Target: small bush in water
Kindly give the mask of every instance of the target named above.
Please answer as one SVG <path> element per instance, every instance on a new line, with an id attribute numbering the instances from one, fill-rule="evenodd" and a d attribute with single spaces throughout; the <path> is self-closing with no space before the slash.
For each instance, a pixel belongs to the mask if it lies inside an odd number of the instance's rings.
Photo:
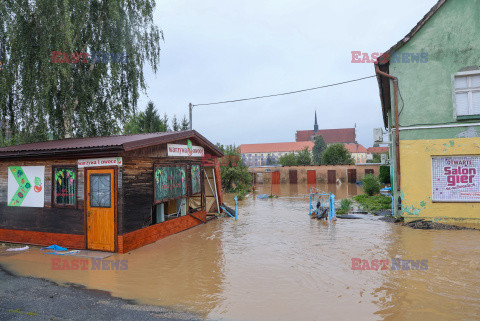
<path id="1" fill-rule="evenodd" d="M 339 213 L 341 214 L 348 213 L 353 202 L 349 199 L 343 199 L 340 204 L 340 208 Z"/>
<path id="2" fill-rule="evenodd" d="M 363 186 L 364 190 L 367 195 L 372 196 L 379 193 L 380 191 L 380 184 L 378 178 L 371 174 L 369 174 L 364 177 L 363 182 Z"/>

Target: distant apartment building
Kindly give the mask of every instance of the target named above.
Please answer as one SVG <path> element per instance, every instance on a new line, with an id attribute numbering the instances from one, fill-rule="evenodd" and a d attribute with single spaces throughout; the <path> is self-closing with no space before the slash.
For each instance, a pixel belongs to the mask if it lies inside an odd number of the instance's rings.
<path id="1" fill-rule="evenodd" d="M 366 163 L 367 161 L 367 149 L 363 146 L 360 144 L 345 144 L 345 147 L 349 152 L 352 156 L 352 157 L 355 161 L 355 163 Z"/>
<path id="2" fill-rule="evenodd" d="M 347 144 L 352 144 L 356 143 L 356 132 L 355 128 L 328 129 L 318 129 L 317 116 L 316 111 L 315 113 L 314 130 L 300 130 L 296 132 L 295 137 L 296 142 L 310 141 L 314 141 L 317 136 L 321 135 L 324 139 L 327 145 L 338 143 Z"/>
<path id="3" fill-rule="evenodd" d="M 243 144 L 238 147 L 243 161 L 246 165 L 251 167 L 258 166 L 262 166 L 276 164 L 278 163 L 278 159 L 283 155 L 293 152 L 298 152 L 306 148 L 311 151 L 314 145 L 313 141 L 306 141 L 302 142 L 295 142 L 273 143 L 251 144 Z"/>

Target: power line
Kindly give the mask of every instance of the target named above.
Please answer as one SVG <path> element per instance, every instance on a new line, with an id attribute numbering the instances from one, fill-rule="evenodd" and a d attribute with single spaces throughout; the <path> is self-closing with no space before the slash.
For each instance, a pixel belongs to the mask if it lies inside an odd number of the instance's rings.
<path id="1" fill-rule="evenodd" d="M 371 76 L 365 77 L 351 80 L 332 84 L 317 87 L 305 89 L 294 91 L 276 94 L 247 98 L 233 100 L 216 102 L 211 103 L 193 104 L 192 103 L 191 107 L 198 106 L 203 106 L 221 104 L 237 102 L 243 101 L 260 99 L 278 96 L 294 94 L 309 91 L 315 90 L 323 88 L 335 86 L 344 84 L 358 81 L 375 77 L 377 76 L 373 75 Z"/>

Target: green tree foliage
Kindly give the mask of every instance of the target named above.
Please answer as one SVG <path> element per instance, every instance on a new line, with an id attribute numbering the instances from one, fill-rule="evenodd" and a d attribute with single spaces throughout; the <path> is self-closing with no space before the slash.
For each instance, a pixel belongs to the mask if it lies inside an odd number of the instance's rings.
<path id="1" fill-rule="evenodd" d="M 307 147 L 304 148 L 304 149 L 297 153 L 296 157 L 297 161 L 297 165 L 311 165 L 312 161 L 311 156 L 311 154 Z"/>
<path id="2" fill-rule="evenodd" d="M 354 161 L 350 154 L 343 144 L 333 144 L 326 148 L 322 155 L 322 165 L 341 165 L 354 164 Z"/>
<path id="3" fill-rule="evenodd" d="M 379 177 L 380 182 L 384 184 L 389 184 L 391 183 L 390 172 L 390 167 L 388 166 L 380 166 L 380 170 Z"/>
<path id="4" fill-rule="evenodd" d="M 181 130 L 184 131 L 189 130 L 189 122 L 186 117 L 185 114 L 184 116 L 181 123 Z"/>
<path id="5" fill-rule="evenodd" d="M 169 118 L 167 114 L 165 112 L 164 115 L 162 119 L 163 125 L 164 123 L 166 128 L 165 131 L 169 131 L 170 127 L 168 126 Z"/>
<path id="6" fill-rule="evenodd" d="M 223 188 L 228 192 L 235 192 L 242 196 L 247 192 L 250 191 L 250 187 L 252 183 L 252 175 L 248 172 L 248 168 L 243 162 L 240 154 L 235 146 L 236 145 L 227 145 L 224 149 L 224 156 L 221 162 L 221 176 Z M 220 145 L 218 142 L 216 146 Z"/>
<path id="7" fill-rule="evenodd" d="M 225 152 L 225 148 L 224 145 L 218 142 L 216 144 L 217 149 L 218 148 L 223 152 Z"/>
<path id="8" fill-rule="evenodd" d="M 136 134 L 143 133 L 162 132 L 166 132 L 166 127 L 158 114 L 154 106 L 153 102 L 150 101 L 147 106 L 145 111 L 135 113 L 125 125 L 124 128 L 124 134 Z"/>
<path id="9" fill-rule="evenodd" d="M 298 164 L 297 162 L 297 158 L 294 152 L 286 154 L 285 154 L 279 157 L 278 162 L 280 165 L 285 166 L 294 166 Z"/>
<path id="10" fill-rule="evenodd" d="M 380 185 L 379 181 L 377 177 L 371 174 L 366 174 L 363 180 L 363 187 L 364 191 L 368 196 L 372 196 L 378 194 L 380 191 Z"/>
<path id="11" fill-rule="evenodd" d="M 322 165 L 322 155 L 325 150 L 326 150 L 327 146 L 327 145 L 323 137 L 324 136 L 319 135 L 317 137 L 316 135 L 314 146 L 312 150 L 312 161 L 314 165 Z"/>
<path id="12" fill-rule="evenodd" d="M 129 118 L 136 110 L 140 91 L 147 89 L 144 74 L 145 62 L 149 63 L 156 73 L 160 55 L 160 42 L 164 35 L 153 22 L 153 12 L 156 4 L 154 0 L 113 0 L 109 1 L 93 0 L 72 1 L 66 0 L 36 0 L 32 1 L 2 1 L 0 8 L 0 40 L 3 52 L 0 58 L 3 65 L 0 80 L 0 120 L 9 123 L 15 143 L 45 140 L 51 135 L 55 138 L 107 135 L 118 133 Z M 115 54 L 127 53 L 128 63 L 99 63 L 89 59 L 87 63 L 52 63 L 52 51 L 70 54 L 60 59 L 66 61 L 76 57 L 73 53 L 109 52 Z"/>
<path id="13" fill-rule="evenodd" d="M 179 123 L 175 114 L 174 115 L 172 119 L 172 127 L 171 127 L 174 132 L 180 131 L 181 127 Z"/>
<path id="14" fill-rule="evenodd" d="M 367 163 L 381 163 L 381 154 L 375 153 L 373 153 L 372 156 L 373 156 L 372 160 L 367 160 Z"/>

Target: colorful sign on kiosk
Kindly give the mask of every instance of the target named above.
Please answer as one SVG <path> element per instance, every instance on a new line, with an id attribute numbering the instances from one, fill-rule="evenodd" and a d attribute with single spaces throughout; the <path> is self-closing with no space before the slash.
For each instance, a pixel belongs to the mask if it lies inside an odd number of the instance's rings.
<path id="1" fill-rule="evenodd" d="M 167 144 L 168 156 L 187 157 L 203 157 L 204 155 L 204 148 L 200 146 L 193 146 L 192 142 L 189 140 L 187 140 L 187 145 L 169 144 Z"/>
<path id="2" fill-rule="evenodd" d="M 44 186 L 45 166 L 12 166 L 8 168 L 8 206 L 23 207 L 44 207 Z"/>
<path id="3" fill-rule="evenodd" d="M 112 166 L 122 166 L 123 162 L 122 157 L 113 157 L 111 158 L 106 158 L 88 159 L 84 159 L 78 160 L 78 168 L 91 167 Z"/>

